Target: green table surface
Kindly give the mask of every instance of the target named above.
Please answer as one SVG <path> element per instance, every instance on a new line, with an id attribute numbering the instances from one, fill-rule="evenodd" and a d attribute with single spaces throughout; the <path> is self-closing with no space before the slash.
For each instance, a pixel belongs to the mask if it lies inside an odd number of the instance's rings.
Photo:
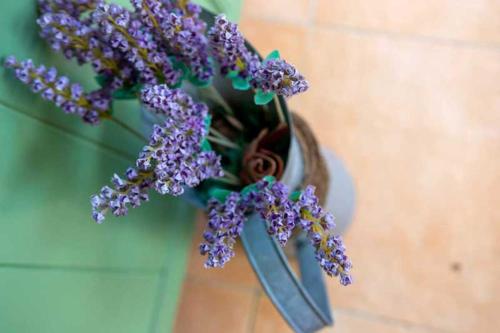
<path id="1" fill-rule="evenodd" d="M 126 218 L 110 217 L 100 226 L 90 220 L 89 197 L 107 183 L 114 172 L 123 172 L 140 150 L 142 143 L 113 124 L 105 123 L 97 127 L 86 126 L 76 117 L 69 116 L 30 92 L 2 67 L 0 76 L 0 332 L 10 333 L 77 332 L 107 333 L 170 332 L 173 323 L 192 235 L 194 210 L 181 200 L 153 195 L 150 201 L 138 209 L 132 209 Z M 12 54 L 20 59 L 31 58 L 38 64 L 55 65 L 61 72 L 91 88 L 96 87 L 91 70 L 87 67 L 79 67 L 55 53 L 38 37 L 35 0 L 0 0 L 0 57 Z M 137 102 L 117 102 L 114 111 L 122 120 L 135 127 L 141 126 Z M 198 1 L 214 11 L 225 11 L 234 20 L 238 19 L 241 1 L 216 1 Z"/>

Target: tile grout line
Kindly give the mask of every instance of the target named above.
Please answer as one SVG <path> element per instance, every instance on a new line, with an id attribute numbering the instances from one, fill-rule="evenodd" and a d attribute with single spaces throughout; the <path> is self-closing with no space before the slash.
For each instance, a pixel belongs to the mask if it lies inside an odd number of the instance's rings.
<path id="1" fill-rule="evenodd" d="M 255 328 L 258 315 L 258 311 L 260 302 L 262 296 L 262 292 L 260 290 L 256 290 L 254 293 L 252 301 L 250 313 L 248 321 L 248 333 L 257 333 L 259 332 L 255 332 Z"/>
<path id="2" fill-rule="evenodd" d="M 308 27 L 312 27 L 315 25 L 317 8 L 318 8 L 318 0 L 310 0 L 309 3 L 309 10 Z"/>
<path id="3" fill-rule="evenodd" d="M 346 315 L 371 321 L 381 322 L 382 323 L 405 328 L 412 329 L 422 329 L 428 331 L 446 333 L 452 333 L 452 331 L 437 327 L 428 325 L 415 323 L 407 320 L 376 314 L 369 311 L 362 310 L 353 308 L 335 308 L 335 312 L 342 313 Z"/>
<path id="4" fill-rule="evenodd" d="M 487 43 L 442 37 L 438 37 L 415 34 L 408 34 L 385 30 L 365 28 L 358 27 L 342 24 L 315 24 L 309 20 L 304 21 L 293 21 L 286 19 L 277 18 L 270 16 L 262 16 L 248 15 L 247 17 L 254 20 L 259 20 L 270 23 L 277 24 L 295 25 L 300 27 L 327 30 L 328 31 L 335 31 L 341 33 L 354 34 L 362 36 L 367 36 L 382 37 L 390 39 L 406 40 L 420 43 L 441 46 L 448 46 L 462 49 L 483 50 L 487 50 L 495 52 L 500 52 L 500 44 L 496 43 Z"/>
<path id="5" fill-rule="evenodd" d="M 376 36 L 391 39 L 403 40 L 439 46 L 446 46 L 463 49 L 483 50 L 487 50 L 496 52 L 500 52 L 500 44 L 496 43 L 485 43 L 474 41 L 434 36 L 419 34 L 409 34 L 386 30 L 364 28 L 340 24 L 333 24 L 331 25 L 317 25 L 317 29 L 333 30 L 331 31 L 343 32 L 365 36 Z"/>

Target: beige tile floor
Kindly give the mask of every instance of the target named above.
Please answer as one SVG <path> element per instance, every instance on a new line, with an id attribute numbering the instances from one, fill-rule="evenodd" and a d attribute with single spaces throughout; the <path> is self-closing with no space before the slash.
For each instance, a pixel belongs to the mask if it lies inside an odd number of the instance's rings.
<path id="1" fill-rule="evenodd" d="M 264 54 L 276 48 L 308 78 L 312 87 L 306 94 L 290 99 L 290 106 L 305 116 L 315 130 L 321 143 L 337 152 L 351 171 L 356 181 L 358 204 L 354 224 L 344 237 L 354 264 L 355 284 L 344 289 L 331 279 L 327 285 L 338 324 L 326 332 L 500 332 L 500 161 L 500 0 L 424 0 L 411 2 L 398 0 L 367 1 L 349 0 L 246 0 L 241 26 L 248 39 Z M 261 290 L 242 252 L 222 271 L 207 271 L 202 268 L 202 260 L 196 253 L 197 238 L 194 243 L 175 331 L 179 333 L 206 332 L 286 332 L 290 331 Z"/>

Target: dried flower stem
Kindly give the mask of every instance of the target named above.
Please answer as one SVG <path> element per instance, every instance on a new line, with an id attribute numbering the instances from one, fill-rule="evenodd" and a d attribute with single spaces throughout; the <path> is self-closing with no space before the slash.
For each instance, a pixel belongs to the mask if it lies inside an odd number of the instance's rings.
<path id="1" fill-rule="evenodd" d="M 241 149 L 237 144 L 233 143 L 227 139 L 219 138 L 221 137 L 216 137 L 209 135 L 208 134 L 207 138 L 209 141 L 220 145 L 226 147 L 234 149 Z"/>
<path id="2" fill-rule="evenodd" d="M 206 96 L 221 106 L 228 115 L 234 115 L 234 113 L 232 109 L 219 92 L 213 85 L 201 89 L 202 91 L 207 93 Z"/>
<path id="3" fill-rule="evenodd" d="M 286 123 L 286 119 L 284 115 L 284 113 L 281 107 L 281 105 L 277 96 L 274 96 L 273 99 L 278 116 L 280 123 Z"/>
<path id="4" fill-rule="evenodd" d="M 224 178 L 229 181 L 231 181 L 233 185 L 240 185 L 241 183 L 239 177 L 230 172 L 225 169 L 223 169 L 224 175 L 223 179 Z"/>

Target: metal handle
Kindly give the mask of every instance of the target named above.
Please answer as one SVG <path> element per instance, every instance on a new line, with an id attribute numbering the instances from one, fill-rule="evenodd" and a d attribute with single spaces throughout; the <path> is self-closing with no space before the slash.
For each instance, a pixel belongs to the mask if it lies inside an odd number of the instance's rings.
<path id="1" fill-rule="evenodd" d="M 314 332 L 328 325 L 332 325 L 333 321 L 321 270 L 314 257 L 314 251 L 308 240 L 301 235 L 296 241 L 297 253 L 301 275 L 301 282 L 291 268 L 281 248 L 273 238 L 267 233 L 266 224 L 257 214 L 253 214 L 245 224 L 241 237 L 247 256 L 265 291 L 285 319 L 295 332 L 306 333 Z"/>
<path id="2" fill-rule="evenodd" d="M 322 271 L 315 259 L 313 248 L 304 234 L 299 235 L 295 240 L 296 254 L 299 264 L 300 274 L 300 282 L 291 268 L 281 246 L 267 233 L 266 222 L 255 214 L 249 218 L 244 227 L 241 237 L 247 256 L 265 291 L 284 318 L 296 332 L 305 333 L 314 332 L 326 326 L 334 324 L 329 303 Z M 331 176 L 326 208 L 335 212 L 337 225 L 337 232 L 342 233 L 352 221 L 355 204 L 355 192 L 354 183 L 346 167 L 333 153 L 323 150 L 322 152 Z"/>

